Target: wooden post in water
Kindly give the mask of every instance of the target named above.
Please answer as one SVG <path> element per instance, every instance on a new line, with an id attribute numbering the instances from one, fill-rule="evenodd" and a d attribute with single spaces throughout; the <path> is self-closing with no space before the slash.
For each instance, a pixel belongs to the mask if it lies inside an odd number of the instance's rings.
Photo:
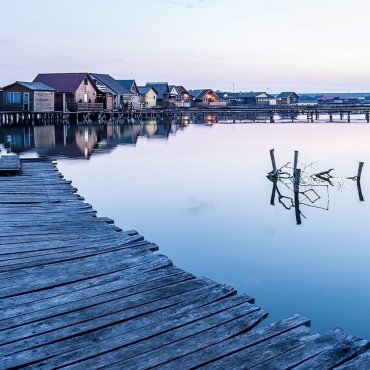
<path id="1" fill-rule="evenodd" d="M 330 112 L 329 117 L 329 121 L 332 122 L 333 122 L 332 112 L 331 114 Z"/>
<path id="2" fill-rule="evenodd" d="M 293 172 L 293 179 L 295 179 L 296 171 L 297 171 L 298 155 L 299 154 L 298 151 L 295 151 L 294 153 L 294 157 Z"/>
<path id="3" fill-rule="evenodd" d="M 357 179 L 358 183 L 361 179 L 362 170 L 364 163 L 365 162 L 359 162 L 357 177 Z"/>
<path id="4" fill-rule="evenodd" d="M 294 174 L 294 202 L 296 221 L 297 225 L 300 225 L 301 223 L 301 215 L 299 205 L 299 185 L 300 179 L 301 169 L 296 169 L 295 173 Z"/>
<path id="5" fill-rule="evenodd" d="M 343 114 L 344 113 L 340 112 L 340 120 L 343 120 Z"/>
<path id="6" fill-rule="evenodd" d="M 274 116 L 273 112 L 271 113 L 270 114 L 270 123 L 274 123 L 275 121 L 274 120 Z"/>
<path id="7" fill-rule="evenodd" d="M 270 151 L 270 155 L 272 166 L 272 171 L 271 171 L 273 175 L 275 175 L 277 171 L 276 163 L 274 153 L 274 149 L 271 149 Z"/>
<path id="8" fill-rule="evenodd" d="M 350 121 L 350 112 L 348 112 L 347 120 L 349 124 Z"/>
<path id="9" fill-rule="evenodd" d="M 366 112 L 365 114 L 367 123 L 369 123 L 370 119 L 370 115 L 369 112 Z"/>

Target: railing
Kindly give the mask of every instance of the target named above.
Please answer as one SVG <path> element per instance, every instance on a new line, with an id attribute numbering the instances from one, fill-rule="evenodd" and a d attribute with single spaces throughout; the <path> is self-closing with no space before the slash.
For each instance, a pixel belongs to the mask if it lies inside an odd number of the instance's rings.
<path id="1" fill-rule="evenodd" d="M 81 111 L 98 111 L 103 110 L 103 103 L 69 103 L 67 109 L 72 112 Z"/>

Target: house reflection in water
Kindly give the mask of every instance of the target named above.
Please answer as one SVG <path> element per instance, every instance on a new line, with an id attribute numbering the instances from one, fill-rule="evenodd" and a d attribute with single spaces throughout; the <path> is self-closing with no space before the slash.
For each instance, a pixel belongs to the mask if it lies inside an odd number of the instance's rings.
<path id="1" fill-rule="evenodd" d="M 93 150 L 97 143 L 97 135 L 95 127 L 89 127 L 91 126 L 87 127 L 78 127 L 78 129 L 76 132 L 76 144 L 83 154 L 85 158 L 88 158 Z"/>
<path id="2" fill-rule="evenodd" d="M 58 125 L 10 128 L 0 128 L 0 145 L 11 140 L 11 150 L 16 153 L 29 155 L 31 151 L 40 156 L 54 158 L 60 157 L 65 158 L 89 159 L 92 154 L 96 155 L 109 152 L 119 145 L 136 145 L 139 137 L 153 139 L 168 140 L 170 134 L 177 134 L 175 133 L 186 126 L 174 120 L 166 122 L 162 121 L 151 120 L 149 121 L 143 121 L 138 124 L 120 125 L 109 123 L 105 125 L 80 125 L 82 126 Z"/>

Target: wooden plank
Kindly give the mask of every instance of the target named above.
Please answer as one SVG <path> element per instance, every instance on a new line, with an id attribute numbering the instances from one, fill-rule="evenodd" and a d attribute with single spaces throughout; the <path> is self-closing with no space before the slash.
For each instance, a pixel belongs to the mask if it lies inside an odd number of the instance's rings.
<path id="1" fill-rule="evenodd" d="M 51 311 L 55 314 L 68 311 L 68 307 L 80 301 L 85 302 L 89 299 L 93 299 L 98 296 L 121 289 L 135 287 L 145 282 L 152 282 L 177 275 L 181 275 L 184 280 L 195 278 L 192 274 L 187 273 L 173 266 L 166 266 L 158 269 L 156 265 L 152 269 L 129 274 L 115 273 L 105 277 L 98 281 L 91 280 L 88 285 L 83 286 L 75 284 L 69 285 L 69 291 L 54 291 L 54 294 L 44 298 L 17 304 L 13 301 L 9 302 L 4 301 L 1 306 L 2 312 L 0 323 L 1 329 L 11 326 L 11 318 L 19 324 L 32 321 L 33 314 L 41 315 L 40 311 Z"/>
<path id="2" fill-rule="evenodd" d="M 49 300 L 55 300 L 58 302 L 69 302 L 71 295 L 75 294 L 80 295 L 81 299 L 94 294 L 92 293 L 95 287 L 121 279 L 124 279 L 129 282 L 133 279 L 137 278 L 139 282 L 141 274 L 158 270 L 159 276 L 164 268 L 170 275 L 172 272 L 172 262 L 166 257 L 161 255 L 157 258 L 138 265 L 134 265 L 129 268 L 124 267 L 122 270 L 118 270 L 94 277 L 91 277 L 50 288 L 46 290 L 34 291 L 27 293 L 6 298 L 0 300 L 0 309 L 6 310 L 11 309 L 17 309 L 20 305 L 22 310 L 22 305 L 30 306 L 31 303 L 35 302 L 40 305 L 40 301 L 45 302 L 49 305 Z"/>
<path id="3" fill-rule="evenodd" d="M 310 321 L 306 318 L 299 315 L 296 315 L 282 320 L 260 329 L 254 329 L 249 332 L 219 343 L 181 357 L 162 365 L 158 366 L 158 368 L 171 370 L 174 369 L 189 369 L 207 365 L 208 364 L 215 364 L 217 360 L 225 358 L 244 349 L 252 347 L 284 334 L 285 333 L 290 333 L 293 329 L 309 325 Z M 224 369 L 233 369 L 225 365 Z"/>
<path id="4" fill-rule="evenodd" d="M 204 369 L 231 369 L 236 370 L 254 367 L 262 364 L 266 361 L 279 355 L 287 351 L 301 346 L 307 342 L 318 337 L 319 335 L 306 326 L 300 326 L 280 335 L 274 337 L 260 343 L 256 343 L 248 348 L 246 348 L 220 359 L 205 366 Z"/>
<path id="5" fill-rule="evenodd" d="M 0 176 L 13 175 L 18 174 L 20 171 L 20 160 L 18 155 L 4 155 L 0 156 Z"/>
<path id="6" fill-rule="evenodd" d="M 196 290 L 207 287 L 212 288 L 216 285 L 207 279 L 193 279 L 172 285 L 151 290 L 147 292 L 120 297 L 120 296 L 111 301 L 101 303 L 74 311 L 59 315 L 50 319 L 43 320 L 33 323 L 23 325 L 12 329 L 0 331 L 0 343 L 4 344 L 1 346 L 3 353 L 12 353 L 27 349 L 34 346 L 38 346 L 75 335 L 84 333 L 104 327 L 120 321 L 131 319 L 143 314 L 158 310 L 158 307 L 165 307 L 171 302 L 176 302 L 181 299 L 181 293 L 192 292 L 197 295 Z M 32 337 L 32 341 L 28 340 Z"/>
<path id="7" fill-rule="evenodd" d="M 106 355 L 79 363 L 86 368 L 92 367 L 94 363 L 105 368 L 133 370 L 140 369 L 147 369 L 172 360 L 186 354 L 230 338 L 243 332 L 249 330 L 267 316 L 263 311 L 254 306 L 244 304 L 212 315 L 178 328 L 153 337 L 139 343 L 117 350 Z"/>
<path id="8" fill-rule="evenodd" d="M 344 363 L 345 362 L 350 360 L 370 349 L 370 344 L 368 341 L 350 336 L 348 336 L 343 340 L 337 343 L 335 346 L 327 348 L 322 352 L 294 368 L 299 369 L 310 369 L 314 370 L 318 369 L 331 369 Z"/>
<path id="9" fill-rule="evenodd" d="M 339 366 L 334 368 L 336 370 L 361 370 L 370 369 L 370 351 L 364 352 L 366 353 L 361 354 L 353 359 L 350 360 Z"/>
<path id="10" fill-rule="evenodd" d="M 102 256 L 96 256 L 85 258 L 81 258 L 76 261 L 71 261 L 39 267 L 32 267 L 23 272 L 22 270 L 17 270 L 17 279 L 14 280 L 14 272 L 3 272 L 0 276 L 3 283 L 0 287 L 0 297 L 4 298 L 44 289 L 48 289 L 59 285 L 81 280 L 102 275 L 127 268 L 131 268 L 136 265 L 149 262 L 150 260 L 155 259 L 157 255 L 152 256 L 152 252 L 142 251 L 131 256 L 126 252 L 119 251 L 117 252 L 108 252 L 104 259 L 104 264 L 101 263 Z M 3 282 L 6 277 L 7 281 Z"/>
<path id="11" fill-rule="evenodd" d="M 336 329 L 314 339 L 297 348 L 282 354 L 270 360 L 265 362 L 259 366 L 256 366 L 256 369 L 266 369 L 277 370 L 283 368 L 291 368 L 303 364 L 307 361 L 316 356 L 325 350 L 333 347 L 347 338 L 346 333 L 340 329 Z"/>
<path id="12" fill-rule="evenodd" d="M 10 345 L 11 347 L 1 347 L 4 356 L 0 358 L 1 362 L 8 366 L 17 366 L 32 362 L 49 358 L 58 354 L 69 353 L 79 348 L 86 350 L 98 340 L 108 344 L 117 341 L 125 343 L 126 340 L 130 343 L 137 338 L 147 337 L 155 322 L 158 330 L 165 330 L 166 325 L 172 325 L 169 321 L 173 315 L 179 316 L 185 312 L 222 298 L 235 294 L 235 290 L 230 290 L 229 286 L 215 285 L 201 288 L 195 291 L 191 291 L 163 300 L 155 302 L 149 305 L 140 306 L 137 315 L 128 320 L 126 316 L 116 315 L 115 320 L 109 323 L 109 317 L 105 317 L 105 322 L 97 322 L 104 325 L 96 327 L 94 333 L 90 330 L 85 332 L 80 330 L 72 336 L 71 333 L 63 338 L 56 339 L 60 336 L 60 331 L 50 333 L 43 336 L 32 337 L 31 341 L 18 342 Z M 134 335 L 127 335 L 132 331 Z"/>

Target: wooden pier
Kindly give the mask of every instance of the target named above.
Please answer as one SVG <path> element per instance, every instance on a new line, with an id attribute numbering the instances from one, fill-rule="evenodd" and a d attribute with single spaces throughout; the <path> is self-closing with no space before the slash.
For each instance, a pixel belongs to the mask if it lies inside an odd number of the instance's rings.
<path id="1" fill-rule="evenodd" d="M 267 105 L 265 106 L 237 106 L 233 107 L 223 106 L 192 107 L 190 108 L 168 107 L 160 107 L 140 109 L 130 109 L 125 111 L 109 110 L 89 110 L 70 112 L 0 112 L 0 126 L 46 125 L 47 124 L 89 124 L 94 122 L 105 123 L 109 121 L 113 121 L 124 124 L 131 123 L 136 120 L 155 119 L 179 119 L 206 120 L 211 115 L 217 117 L 215 121 L 226 120 L 239 121 L 246 120 L 258 122 L 261 116 L 266 123 L 266 119 L 273 123 L 280 117 L 291 120 L 293 122 L 297 121 L 298 115 L 305 116 L 308 122 L 314 122 L 320 119 L 320 115 L 327 115 L 329 118 L 329 122 L 333 122 L 335 115 L 339 121 L 349 122 L 356 117 L 361 116 L 364 121 L 370 123 L 370 105 L 333 105 L 329 106 L 313 105 L 293 105 L 279 106 Z"/>
<path id="2" fill-rule="evenodd" d="M 64 178 L 50 161 L 35 159 L 22 159 L 20 163 L 20 171 L 0 178 L 0 369 L 32 368 L 37 369 L 65 368 L 72 369 L 172 369 L 287 369 L 370 369 L 370 342 L 350 336 L 339 328 L 322 335 L 310 329 L 310 320 L 297 314 L 266 326 L 259 324 L 267 315 L 247 294 L 239 294 L 230 286 L 194 276 L 173 265 L 167 257 L 156 252 L 159 248 L 133 230 L 122 231 L 108 218 L 96 217 L 96 213 Z"/>

